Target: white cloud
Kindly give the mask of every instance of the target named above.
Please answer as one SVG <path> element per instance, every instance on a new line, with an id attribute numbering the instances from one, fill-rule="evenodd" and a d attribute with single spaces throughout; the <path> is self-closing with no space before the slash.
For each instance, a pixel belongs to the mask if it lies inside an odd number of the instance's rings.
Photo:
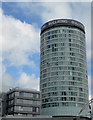
<path id="1" fill-rule="evenodd" d="M 2 84 L 0 84 L 0 93 L 1 91 L 5 92 L 9 90 L 11 88 L 17 87 L 24 88 L 34 89 L 39 90 L 39 78 L 36 78 L 35 74 L 29 75 L 24 72 L 22 72 L 17 80 L 14 80 L 11 74 L 10 76 L 8 73 L 4 73 L 2 77 Z"/>
<path id="2" fill-rule="evenodd" d="M 86 3 L 82 2 L 84 3 L 75 3 L 72 5 L 74 10 L 74 12 L 72 12 L 72 18 L 77 20 L 84 24 L 86 33 L 86 41 L 87 55 L 87 60 L 90 61 L 91 59 L 91 3 Z"/>
<path id="3" fill-rule="evenodd" d="M 35 53 L 39 53 L 39 30 L 36 26 L 25 23 L 26 22 L 22 23 L 21 21 L 14 18 L 10 16 L 5 16 L 7 15 L 2 14 L 2 20 L 3 20 L 1 24 L 2 24 L 2 44 L 3 50 L 2 48 L 3 56 L 3 60 L 6 59 L 10 61 L 10 65 L 18 66 L 25 65 L 25 64 L 28 65 L 32 66 L 34 62 L 35 61 L 29 61 L 28 57 L 30 54 L 30 56 L 34 54 Z"/>
<path id="4" fill-rule="evenodd" d="M 15 84 L 13 80 L 12 76 L 7 73 L 4 73 L 2 77 L 2 85 L 0 89 L 0 91 L 4 91 L 4 92 L 9 90 L 9 88 L 11 88 L 15 86 Z"/>
<path id="5" fill-rule="evenodd" d="M 35 89 L 39 90 L 39 78 L 36 78 L 35 74 L 30 75 L 32 76 L 26 74 L 26 73 L 23 72 L 23 74 L 22 72 L 19 78 L 16 83 L 17 86 L 26 88 Z"/>
<path id="6" fill-rule="evenodd" d="M 45 22 L 55 19 L 59 18 L 60 20 L 60 18 L 63 19 L 71 18 L 71 12 L 72 12 L 70 7 L 69 4 L 70 3 L 66 3 L 62 2 L 64 3 L 61 2 L 60 4 L 59 2 L 57 3 L 58 2 L 54 3 L 50 2 L 52 3 L 46 2 L 48 3 L 41 3 L 41 6 L 45 7 L 44 8 L 44 10 L 41 15 L 43 20 L 43 22 Z"/>
<path id="7" fill-rule="evenodd" d="M 37 67 L 34 61 L 29 59 L 28 57 L 36 53 L 39 53 L 39 43 L 40 45 L 39 36 L 39 29 L 35 26 L 37 25 L 31 25 L 24 22 L 23 24 L 20 20 L 19 20 L 12 17 L 13 16 L 8 16 L 4 15 L 2 10 L 0 7 L 0 36 L 2 36 L 2 39 L 0 41 L 0 74 L 1 72 L 0 81 L 0 90 L 6 91 L 7 90 L 11 87 L 15 87 L 17 85 L 18 82 L 21 87 L 23 86 L 28 87 L 28 86 L 32 88 L 38 88 L 37 86 L 38 82 L 38 78 L 36 78 L 34 74 L 31 76 L 27 76 L 26 73 L 22 73 L 20 77 L 17 81 L 17 84 L 16 82 L 12 77 L 12 75 L 10 75 L 7 73 L 6 72 L 8 66 L 13 66 L 11 65 L 18 67 L 20 66 L 27 65 L 33 68 L 34 69 L 38 68 Z M 2 61 L 5 61 L 3 60 L 8 60 L 8 64 L 3 64 L 2 66 Z M 27 80 L 27 82 L 25 85 L 24 83 L 25 80 Z M 23 80 L 22 76 L 26 77 Z M 21 82 L 19 81 L 22 81 L 22 83 Z M 22 84 L 22 86 L 20 85 Z"/>

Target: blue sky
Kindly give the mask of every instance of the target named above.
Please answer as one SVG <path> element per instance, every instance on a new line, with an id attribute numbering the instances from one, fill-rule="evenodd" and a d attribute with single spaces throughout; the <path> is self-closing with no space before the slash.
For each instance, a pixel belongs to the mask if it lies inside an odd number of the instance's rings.
<path id="1" fill-rule="evenodd" d="M 14 2 L 16 3 L 12 2 L 14 3 L 3 3 L 2 7 L 4 11 L 4 14 L 9 15 L 11 15 L 17 19 L 20 19 L 20 21 L 24 22 L 24 21 L 28 23 L 28 24 L 37 23 L 38 27 L 41 27 L 42 21 L 42 19 L 41 19 L 39 14 L 36 12 L 34 15 L 34 10 L 35 12 L 34 8 L 35 10 L 34 5 L 39 4 L 37 3 L 30 3 L 29 6 L 27 2 L 27 5 L 24 6 L 24 5 L 26 3 L 22 2 L 24 3 L 20 2 Z M 37 7 L 38 10 L 39 8 L 39 13 L 41 13 L 42 9 Z M 29 11 L 29 7 L 32 7 L 32 10 Z M 25 7 L 23 9 L 22 6 L 23 6 Z M 38 23 L 37 21 L 38 19 Z"/>
<path id="2" fill-rule="evenodd" d="M 86 27 L 86 36 L 87 56 L 87 61 L 89 81 L 90 84 L 91 70 L 91 43 L 91 21 L 90 23 L 91 12 L 90 3 L 86 3 L 82 2 L 83 3 L 69 2 L 65 3 L 59 2 L 61 3 L 56 3 L 50 2 L 52 3 L 45 2 L 47 3 L 40 2 L 42 3 L 32 2 L 4 2 L 0 11 L 0 14 L 2 14 L 2 40 L 3 38 L 2 47 L 2 57 L 2 71 L 3 89 L 8 87 L 4 87 L 6 86 L 11 87 L 14 86 L 18 86 L 32 88 L 39 89 L 40 69 L 40 29 L 43 24 L 48 21 L 54 19 L 61 18 L 65 19 L 66 18 L 74 19 L 79 21 L 83 23 Z M 6 80 L 7 78 L 7 82 L 5 82 Z"/>

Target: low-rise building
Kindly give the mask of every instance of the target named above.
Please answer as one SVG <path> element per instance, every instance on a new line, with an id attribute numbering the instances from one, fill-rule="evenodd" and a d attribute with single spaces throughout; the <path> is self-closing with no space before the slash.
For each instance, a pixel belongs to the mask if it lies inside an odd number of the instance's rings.
<path id="1" fill-rule="evenodd" d="M 5 92 L 1 92 L 3 93 L 0 93 L 0 116 L 5 116 L 6 112 L 7 102 L 6 104 L 7 98 L 7 94 Z"/>
<path id="2" fill-rule="evenodd" d="M 2 116 L 2 99 L 0 97 L 0 116 Z"/>
<path id="3" fill-rule="evenodd" d="M 18 88 L 12 88 L 14 89 L 10 89 L 7 93 L 7 104 L 6 113 L 7 113 L 6 115 L 21 116 L 30 116 L 32 117 L 40 115 L 40 92 L 38 91 L 26 89 Z"/>

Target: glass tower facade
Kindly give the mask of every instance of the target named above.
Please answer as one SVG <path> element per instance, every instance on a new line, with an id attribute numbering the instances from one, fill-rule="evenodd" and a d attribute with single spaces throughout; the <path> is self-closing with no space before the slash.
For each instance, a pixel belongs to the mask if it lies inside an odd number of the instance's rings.
<path id="1" fill-rule="evenodd" d="M 86 54 L 85 36 L 85 32 L 83 24 L 77 21 L 68 19 L 56 19 L 58 20 L 53 20 L 46 23 L 41 27 L 41 32 L 40 61 L 40 86 L 42 103 L 41 110 L 41 114 L 43 115 L 62 116 L 76 116 L 85 103 L 88 101 L 88 80 L 87 73 Z M 85 111 L 81 114 L 86 117 L 87 111 L 88 110 L 83 110 Z"/>

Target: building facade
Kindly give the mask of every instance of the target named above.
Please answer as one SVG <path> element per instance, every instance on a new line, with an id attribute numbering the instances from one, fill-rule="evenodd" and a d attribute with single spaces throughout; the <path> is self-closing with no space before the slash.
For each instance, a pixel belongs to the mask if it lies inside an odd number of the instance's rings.
<path id="1" fill-rule="evenodd" d="M 0 116 L 2 116 L 2 99 L 0 97 Z"/>
<path id="2" fill-rule="evenodd" d="M 6 104 L 7 100 L 7 94 L 5 92 L 1 92 L 3 93 L 0 93 L 0 115 L 1 117 L 5 115 L 6 114 L 6 110 L 7 102 Z"/>
<path id="3" fill-rule="evenodd" d="M 6 115 L 21 116 L 28 116 L 32 117 L 40 115 L 40 92 L 38 91 L 25 89 L 19 88 L 15 88 L 11 89 L 11 90 L 7 92 L 7 102 Z"/>
<path id="4" fill-rule="evenodd" d="M 86 54 L 86 50 L 85 33 L 85 29 L 82 23 L 79 22 L 74 20 L 66 19 L 56 19 L 58 20 L 53 20 L 46 23 L 41 27 L 41 34 L 40 53 L 40 86 L 42 103 L 41 110 L 41 114 L 43 115 L 62 116 L 76 116 L 80 110 L 84 105 L 84 104 L 88 102 L 88 78 L 87 73 Z M 82 116 L 87 116 L 88 110 L 87 112 L 87 109 L 82 112 Z"/>

